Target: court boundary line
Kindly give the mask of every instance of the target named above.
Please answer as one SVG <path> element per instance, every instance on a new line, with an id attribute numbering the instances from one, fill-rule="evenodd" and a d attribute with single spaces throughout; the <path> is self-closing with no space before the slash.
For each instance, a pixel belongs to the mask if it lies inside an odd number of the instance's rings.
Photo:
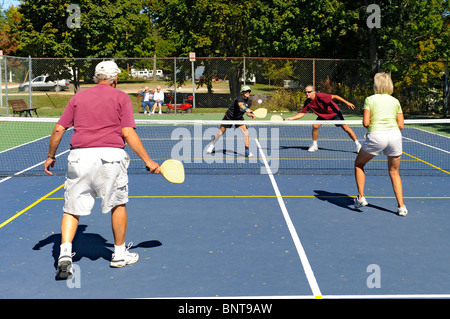
<path id="1" fill-rule="evenodd" d="M 266 158 L 261 146 L 257 138 L 255 140 L 262 158 L 269 177 L 276 195 L 277 195 L 277 199 L 290 233 L 293 240 L 307 279 L 313 294 L 316 299 L 322 299 L 322 295 L 313 271 L 306 254 L 297 232 L 290 217 L 276 182 Z"/>
<path id="2" fill-rule="evenodd" d="M 413 158 L 418 161 L 419 161 L 436 169 L 450 175 L 450 172 L 447 171 L 441 168 L 426 161 L 412 155 L 405 152 L 401 152 L 404 154 Z"/>
<path id="3" fill-rule="evenodd" d="M 23 143 L 19 145 L 14 146 L 4 150 L 0 151 L 0 154 L 16 149 L 33 143 L 49 137 L 51 136 L 49 135 L 47 135 L 42 137 L 34 140 Z"/>
<path id="4" fill-rule="evenodd" d="M 446 150 L 430 145 L 416 140 L 408 137 L 402 137 L 405 139 L 418 144 L 434 149 L 445 153 L 450 154 L 450 152 Z M 441 136 L 440 134 L 439 136 Z"/>
<path id="5" fill-rule="evenodd" d="M 6 220 L 2 223 L 0 225 L 0 229 L 8 224 L 20 216 L 24 213 L 38 204 L 49 196 L 53 194 L 62 188 L 65 184 L 63 182 L 63 184 L 59 186 L 53 190 L 37 200 L 36 201 L 17 213 Z"/>
<path id="6" fill-rule="evenodd" d="M 20 147 L 25 146 L 32 143 L 39 141 L 43 139 L 48 138 L 52 135 L 50 134 L 45 136 L 44 136 L 18 145 L 8 148 L 4 150 L 0 151 L 0 154 L 16 149 Z M 65 131 L 69 131 L 74 129 L 73 128 L 69 128 Z"/>
<path id="7" fill-rule="evenodd" d="M 20 171 L 10 175 L 2 179 L 0 179 L 0 183 L 2 183 L 10 179 L 15 176 L 20 175 L 25 172 L 45 163 L 45 160 L 33 165 L 28 167 Z M 41 137 L 31 141 L 26 142 L 16 146 L 0 151 L 0 154 L 16 149 L 20 147 L 25 146 L 50 137 L 52 135 L 48 135 Z M 56 155 L 55 156 L 55 157 L 59 157 L 59 156 L 64 154 L 69 151 L 71 150 L 69 149 L 66 150 Z M 70 128 L 66 130 L 68 131 L 73 129 L 74 128 Z"/>
<path id="8" fill-rule="evenodd" d="M 15 173 L 0 180 L 0 184 L 6 181 L 27 171 L 44 164 L 45 162 L 45 160 L 40 162 L 25 169 Z M 70 149 L 68 149 L 54 156 L 56 157 L 56 158 L 70 151 Z M 41 175 L 44 176 L 46 175 Z"/>
<path id="9" fill-rule="evenodd" d="M 428 133 L 434 135 L 435 135 L 449 139 L 450 139 L 450 136 L 444 135 L 440 133 L 429 131 L 425 129 L 417 127 L 412 127 L 415 129 L 422 132 Z M 434 123 L 437 124 L 443 124 L 441 123 Z M 447 123 L 449 122 L 444 122 Z M 404 121 L 406 122 L 406 120 Z M 406 124 L 408 123 L 404 123 Z M 426 124 L 425 122 L 424 124 Z M 431 124 L 433 124 L 432 122 Z"/>
<path id="10" fill-rule="evenodd" d="M 450 154 L 450 152 L 446 150 L 427 144 L 408 137 L 402 136 L 403 139 L 425 146 L 445 153 Z M 401 152 L 404 154 L 416 160 L 432 167 L 438 170 L 450 175 L 450 172 L 447 171 L 424 160 L 421 159 L 405 152 Z M 419 131 L 435 135 L 442 137 L 448 138 L 450 138 L 444 135 L 432 132 L 431 132 L 421 129 L 418 128 Z"/>
<path id="11" fill-rule="evenodd" d="M 181 198 L 222 198 L 277 198 L 280 196 L 274 195 L 129 195 L 128 198 L 133 199 L 167 199 L 174 198 L 172 199 Z M 337 196 L 319 195 L 283 195 L 280 197 L 287 198 L 356 198 L 356 196 L 343 196 L 335 195 Z M 403 199 L 450 199 L 450 196 L 404 196 Z M 365 196 L 366 198 L 375 199 L 395 199 L 395 196 L 372 196 L 368 195 L 370 196 Z M 64 197 L 48 197 L 42 200 L 64 200 Z"/>
<path id="12" fill-rule="evenodd" d="M 349 198 L 356 198 L 356 196 L 352 196 L 350 195 L 346 196 L 342 196 L 314 195 L 280 195 L 282 196 L 274 195 L 130 195 L 129 198 L 135 198 L 133 199 L 144 198 L 276 198 L 280 197 L 287 198 Z M 450 199 L 450 196 L 403 196 L 403 198 L 408 199 Z M 366 198 L 379 199 L 395 199 L 395 196 L 365 196 Z M 46 198 L 49 200 L 64 199 L 62 198 Z"/>

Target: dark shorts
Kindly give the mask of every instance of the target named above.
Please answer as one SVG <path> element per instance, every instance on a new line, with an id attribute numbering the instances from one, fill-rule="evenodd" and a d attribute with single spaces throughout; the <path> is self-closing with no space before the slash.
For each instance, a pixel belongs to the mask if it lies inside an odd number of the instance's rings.
<path id="1" fill-rule="evenodd" d="M 242 117 L 241 117 L 237 119 L 232 119 L 228 118 L 227 114 L 225 112 L 225 114 L 222 120 L 237 121 L 241 121 L 245 119 Z M 221 126 L 226 128 L 230 128 L 234 125 L 230 124 L 231 125 L 225 124 L 221 124 Z M 245 124 L 235 124 L 234 126 L 237 128 L 242 126 Z"/>
<path id="2" fill-rule="evenodd" d="M 335 116 L 333 118 L 329 119 L 325 119 L 319 116 L 318 116 L 316 120 L 320 121 L 321 120 L 327 120 L 331 121 L 334 120 L 344 120 L 344 115 L 343 117 L 342 111 L 338 110 L 340 111 L 337 111 Z M 334 126 L 340 127 L 344 126 L 342 124 L 338 124 Z"/>

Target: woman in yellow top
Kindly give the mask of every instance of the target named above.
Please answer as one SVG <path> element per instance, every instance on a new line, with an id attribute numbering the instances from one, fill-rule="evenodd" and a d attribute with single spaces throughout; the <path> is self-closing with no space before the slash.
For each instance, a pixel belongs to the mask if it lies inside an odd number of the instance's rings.
<path id="1" fill-rule="evenodd" d="M 388 166 L 389 174 L 398 205 L 398 215 L 403 216 L 407 216 L 407 210 L 403 202 L 403 195 L 402 184 L 399 172 L 400 160 L 402 152 L 402 136 L 400 131 L 404 126 L 404 119 L 401 107 L 399 101 L 390 95 L 393 93 L 393 83 L 389 74 L 385 73 L 377 73 L 374 78 L 374 90 L 375 94 L 366 98 L 364 105 L 363 124 L 368 130 L 366 140 L 355 161 L 355 175 L 358 193 L 354 206 L 356 208 L 368 205 L 367 201 L 364 197 L 364 191 L 365 179 L 364 166 L 374 157 L 382 153 L 388 157 Z"/>

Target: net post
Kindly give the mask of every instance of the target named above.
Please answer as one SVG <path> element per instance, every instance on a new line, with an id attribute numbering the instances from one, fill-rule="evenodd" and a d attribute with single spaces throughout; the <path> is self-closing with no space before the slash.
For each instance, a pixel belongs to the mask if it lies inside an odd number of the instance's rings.
<path id="1" fill-rule="evenodd" d="M 447 57 L 445 65 L 445 70 L 443 87 L 444 107 L 444 118 L 447 118 L 448 114 L 448 101 L 450 94 L 450 90 L 449 71 L 448 67 L 449 65 L 449 58 Z"/>
<path id="2" fill-rule="evenodd" d="M 30 55 L 29 55 L 28 59 L 29 59 L 29 92 L 29 108 L 32 108 L 32 59 Z"/>

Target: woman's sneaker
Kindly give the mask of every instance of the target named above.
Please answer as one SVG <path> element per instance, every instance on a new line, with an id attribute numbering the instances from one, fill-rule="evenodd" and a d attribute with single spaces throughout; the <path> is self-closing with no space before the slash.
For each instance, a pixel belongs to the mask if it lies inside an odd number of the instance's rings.
<path id="1" fill-rule="evenodd" d="M 113 253 L 111 262 L 110 263 L 110 267 L 117 268 L 123 267 L 126 265 L 133 264 L 137 262 L 140 256 L 136 253 L 131 253 L 127 250 L 131 249 L 132 243 L 129 243 L 128 247 L 125 250 L 123 254 L 117 255 Z"/>
<path id="2" fill-rule="evenodd" d="M 314 144 L 310 145 L 310 146 L 308 150 L 308 152 L 316 152 L 318 150 L 318 146 L 317 144 Z"/>
<path id="3" fill-rule="evenodd" d="M 213 153 L 214 149 L 214 144 L 210 144 L 210 145 L 207 150 L 208 155 L 209 154 Z"/>
<path id="4" fill-rule="evenodd" d="M 354 208 L 357 209 L 364 206 L 367 206 L 368 204 L 367 199 L 366 201 L 365 197 L 361 197 L 359 200 L 357 195 L 354 201 Z"/>
<path id="5" fill-rule="evenodd" d="M 397 212 L 399 216 L 406 216 L 408 214 L 408 210 L 407 210 L 406 206 L 401 206 L 403 207 L 398 207 L 398 212 Z"/>

